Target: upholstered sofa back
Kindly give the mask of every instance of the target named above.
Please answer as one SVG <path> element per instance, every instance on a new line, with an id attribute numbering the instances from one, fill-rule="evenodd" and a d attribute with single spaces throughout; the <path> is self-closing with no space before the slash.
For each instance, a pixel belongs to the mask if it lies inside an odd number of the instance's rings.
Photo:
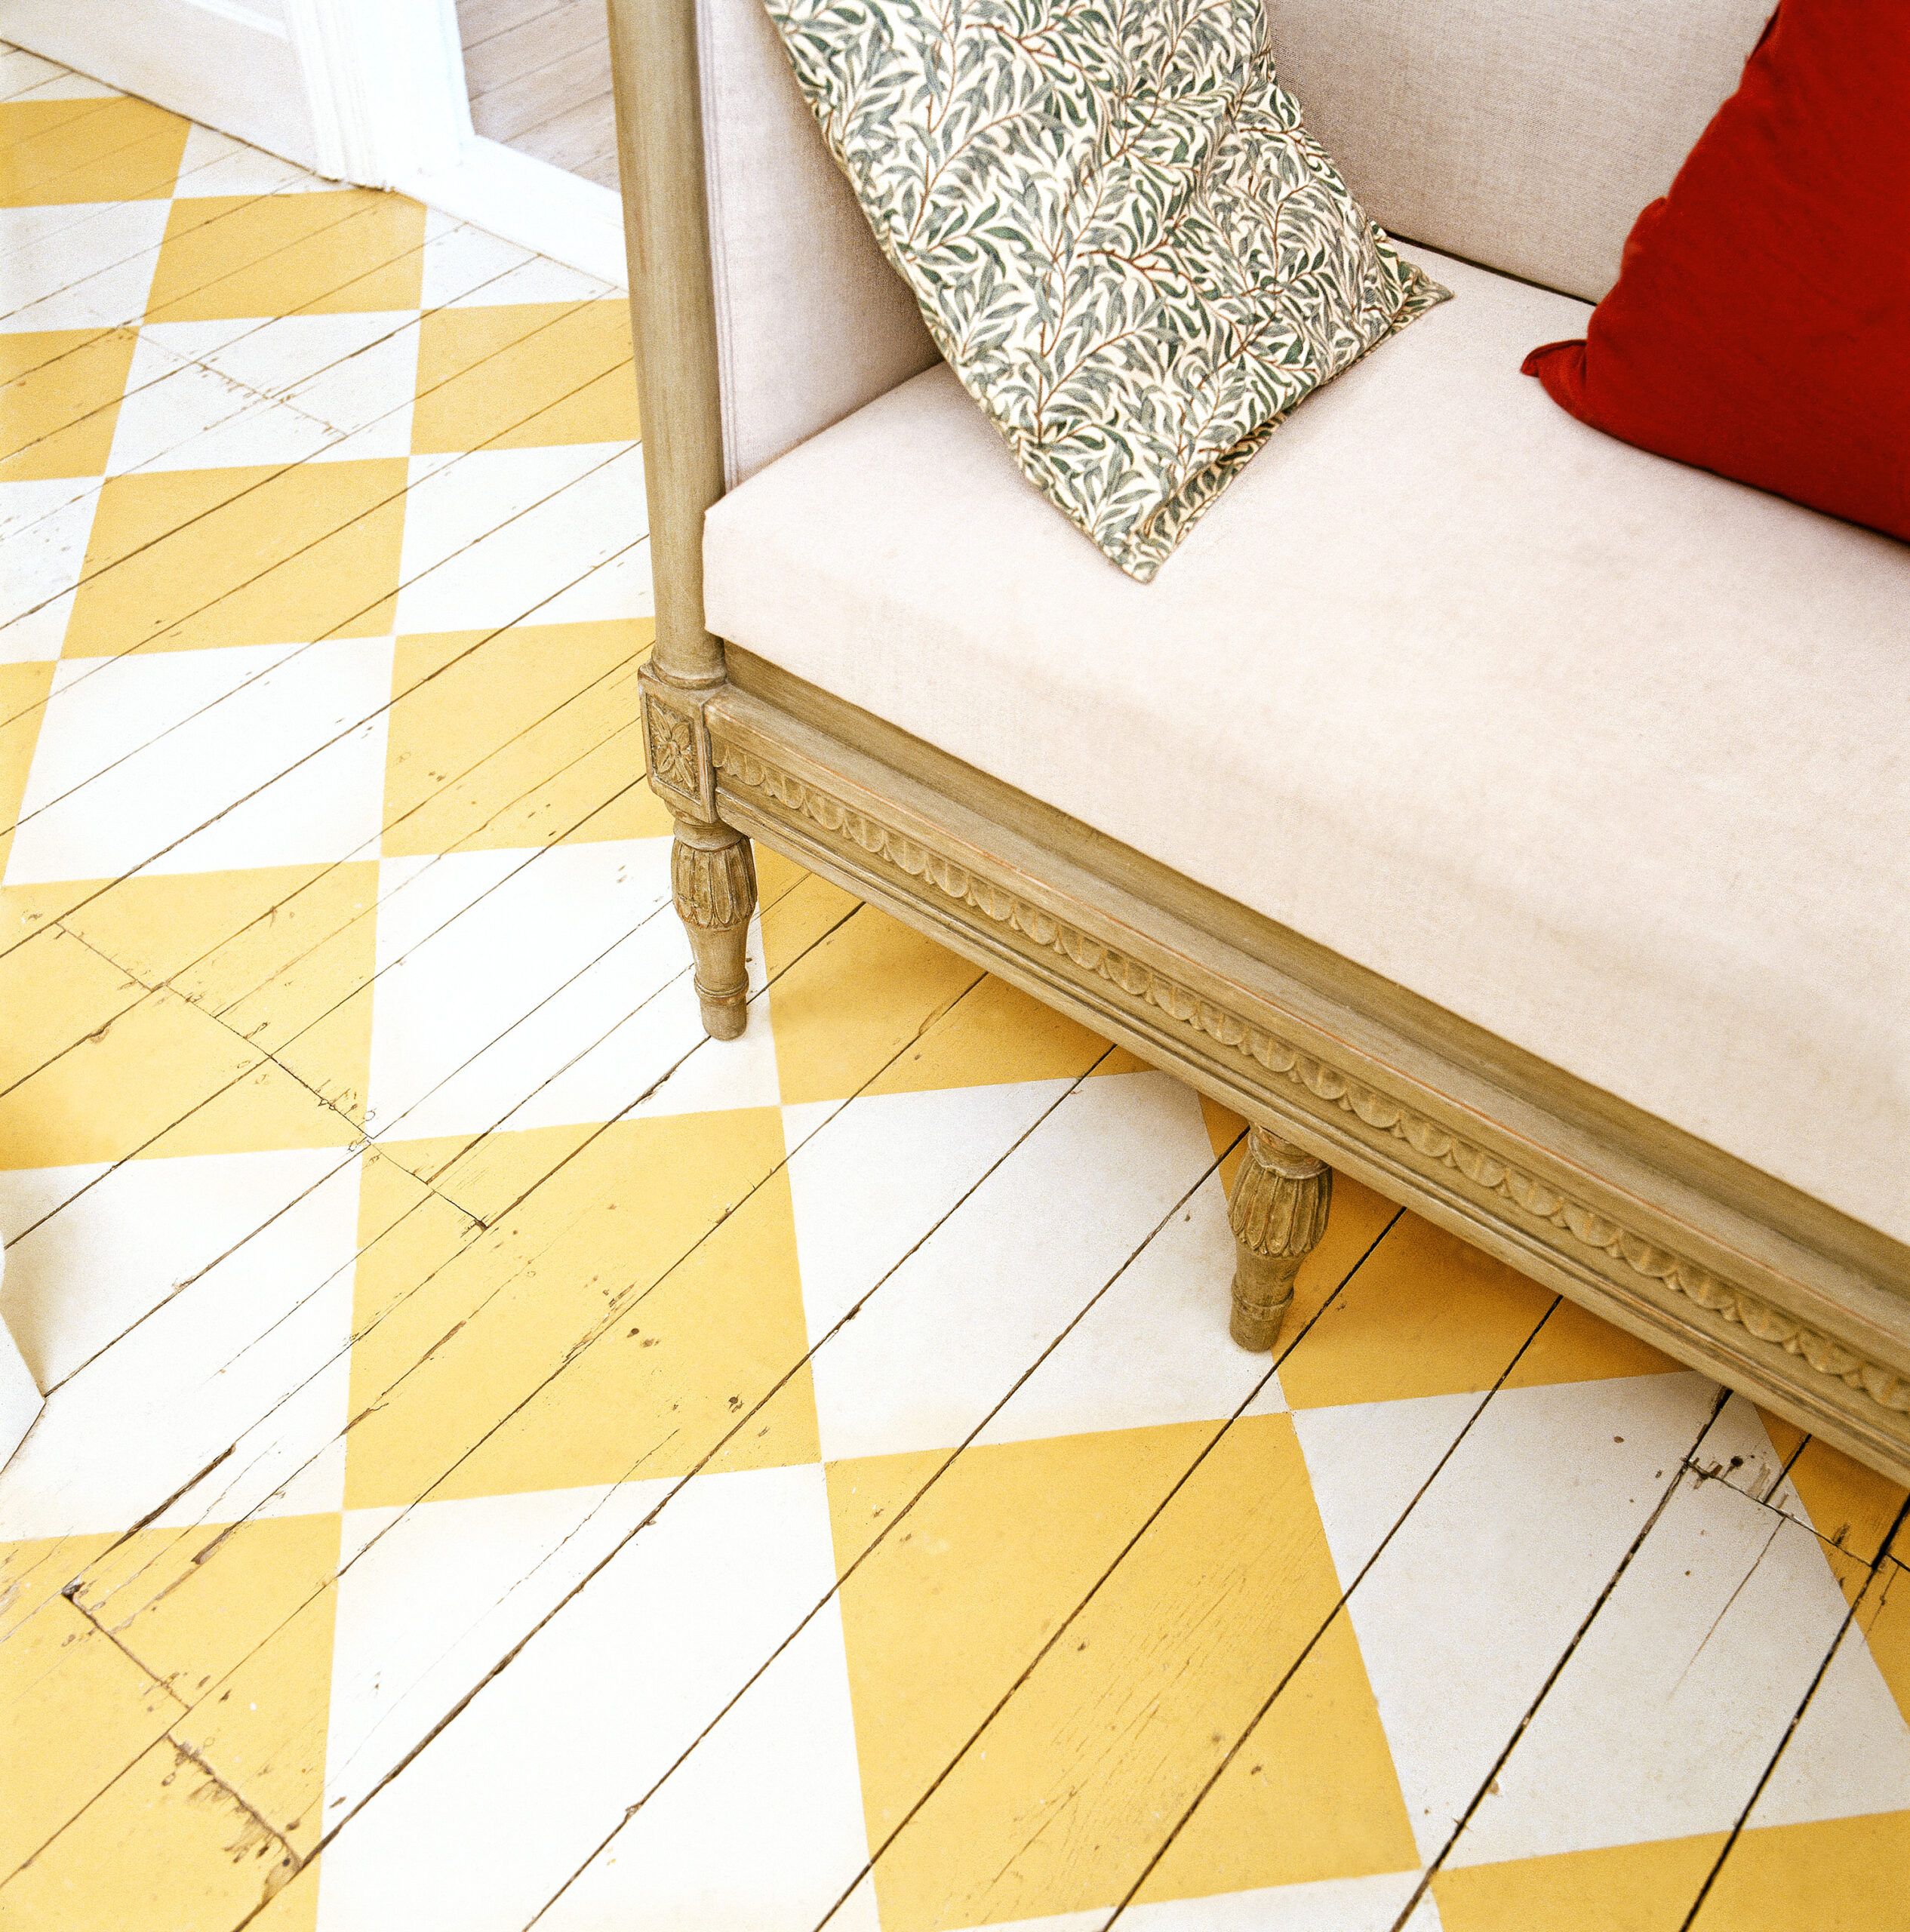
<path id="1" fill-rule="evenodd" d="M 1773 0 L 1269 0 L 1280 69 L 1375 218 L 1401 236 L 1589 300 L 1614 279 L 1623 240 L 1639 208 L 1664 189 L 1716 106 L 1730 91 Z M 728 481 L 731 485 L 929 365 L 935 353 L 906 287 L 887 268 L 805 108 L 760 0 L 686 0 L 697 12 L 706 177 Z"/>
<path id="2" fill-rule="evenodd" d="M 1394 234 L 1588 300 L 1598 300 L 1616 280 L 1623 242 L 1640 208 L 1663 191 L 1719 103 L 1731 93 L 1775 0 L 1268 0 L 1280 73 L 1303 103 L 1310 128 L 1336 159 L 1373 217 Z"/>
<path id="3" fill-rule="evenodd" d="M 778 456 L 933 363 L 937 355 L 909 290 L 884 261 L 855 199 L 811 119 L 761 0 L 696 0 L 708 206 L 727 483 L 734 487 Z"/>

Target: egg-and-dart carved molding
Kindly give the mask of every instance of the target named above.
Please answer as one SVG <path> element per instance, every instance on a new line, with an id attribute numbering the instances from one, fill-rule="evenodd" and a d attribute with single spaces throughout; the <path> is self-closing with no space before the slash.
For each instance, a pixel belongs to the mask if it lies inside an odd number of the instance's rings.
<path id="1" fill-rule="evenodd" d="M 717 734 L 712 746 L 716 767 L 732 786 L 764 799 L 829 834 L 843 835 L 871 857 L 1066 959 L 1071 965 L 1302 1088 L 1317 1100 L 1338 1107 L 1373 1133 L 1387 1134 L 1542 1221 L 1730 1321 L 1896 1412 L 1910 1413 L 1910 1378 L 1860 1357 L 1847 1346 L 1688 1259 L 1659 1245 L 1406 1105 L 1044 909 L 900 830 Z"/>

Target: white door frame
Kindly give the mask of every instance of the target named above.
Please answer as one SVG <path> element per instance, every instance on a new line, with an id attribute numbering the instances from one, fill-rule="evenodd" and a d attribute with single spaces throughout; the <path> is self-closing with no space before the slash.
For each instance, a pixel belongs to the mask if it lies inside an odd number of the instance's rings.
<path id="1" fill-rule="evenodd" d="M 474 134 L 454 0 L 0 0 L 0 37 L 338 180 L 403 192 L 481 228 L 621 286 L 626 275 L 620 197 L 614 192 Z"/>
<path id="2" fill-rule="evenodd" d="M 475 134 L 472 124 L 454 0 L 285 0 L 288 27 L 305 74 L 320 171 L 361 183 L 397 189 L 478 226 L 620 286 L 627 280 L 620 198 L 613 191 Z"/>

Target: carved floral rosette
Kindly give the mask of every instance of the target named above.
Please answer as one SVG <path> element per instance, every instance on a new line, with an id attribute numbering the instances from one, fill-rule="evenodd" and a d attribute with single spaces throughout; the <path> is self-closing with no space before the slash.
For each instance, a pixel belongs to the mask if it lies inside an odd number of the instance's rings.
<path id="1" fill-rule="evenodd" d="M 714 767 L 702 710 L 704 692 L 675 688 L 646 666 L 639 677 L 643 738 L 647 770 L 653 788 L 674 814 L 709 823 L 715 819 Z"/>

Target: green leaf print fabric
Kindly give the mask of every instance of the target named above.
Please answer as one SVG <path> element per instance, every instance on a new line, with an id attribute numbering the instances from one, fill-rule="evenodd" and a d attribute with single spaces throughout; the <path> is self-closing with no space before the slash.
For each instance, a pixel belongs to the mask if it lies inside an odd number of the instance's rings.
<path id="1" fill-rule="evenodd" d="M 1025 474 L 1121 568 L 1144 583 L 1296 403 L 1447 294 L 1401 257 L 1360 208 L 1278 81 L 1262 0 L 767 0 L 801 88 L 887 257 L 912 288 L 940 352 L 1004 436 Z"/>

